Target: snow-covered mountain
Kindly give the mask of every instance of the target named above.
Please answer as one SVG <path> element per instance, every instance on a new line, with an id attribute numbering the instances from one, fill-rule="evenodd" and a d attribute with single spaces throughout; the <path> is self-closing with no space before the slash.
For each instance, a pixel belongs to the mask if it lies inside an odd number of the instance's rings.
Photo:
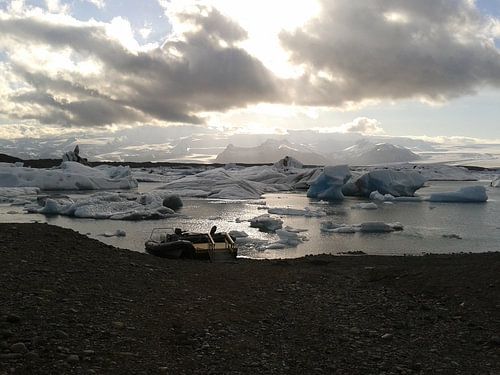
<path id="1" fill-rule="evenodd" d="M 337 162 L 355 165 L 370 165 L 396 163 L 411 162 L 416 161 L 421 159 L 420 156 L 405 147 L 391 144 L 392 143 L 373 143 L 367 140 L 360 140 L 355 144 L 337 153 L 332 153 L 331 158 Z"/>
<path id="2" fill-rule="evenodd" d="M 216 157 L 215 162 L 220 163 L 272 163 L 287 156 L 292 157 L 304 164 L 309 165 L 324 165 L 328 162 L 324 156 L 307 149 L 307 147 L 292 144 L 285 140 L 277 140 L 270 139 L 255 147 L 237 147 L 231 144 L 227 146 L 225 150 Z"/>

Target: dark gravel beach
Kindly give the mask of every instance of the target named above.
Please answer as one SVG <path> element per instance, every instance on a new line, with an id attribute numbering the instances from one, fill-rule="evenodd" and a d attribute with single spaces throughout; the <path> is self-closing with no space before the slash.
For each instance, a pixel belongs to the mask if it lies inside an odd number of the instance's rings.
<path id="1" fill-rule="evenodd" d="M 285 261 L 262 261 L 240 260 L 236 263 L 216 264 L 200 261 L 173 261 L 111 247 L 69 230 L 44 224 L 0 224 L 0 374 L 155 374 L 469 374 L 500 374 L 500 253 L 411 257 L 339 256 L 317 256 Z"/>

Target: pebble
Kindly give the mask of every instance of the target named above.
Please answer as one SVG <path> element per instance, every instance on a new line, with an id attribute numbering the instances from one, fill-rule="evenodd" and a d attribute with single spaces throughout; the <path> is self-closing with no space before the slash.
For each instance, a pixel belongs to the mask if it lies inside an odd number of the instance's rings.
<path id="1" fill-rule="evenodd" d="M 6 316 L 6 321 L 10 323 L 18 323 L 22 320 L 21 319 L 18 315 L 12 314 L 10 314 Z"/>
<path id="2" fill-rule="evenodd" d="M 78 355 L 72 354 L 67 357 L 66 362 L 71 363 L 75 363 L 79 362 L 80 359 Z"/>
<path id="3" fill-rule="evenodd" d="M 19 342 L 12 345 L 11 344 L 10 350 L 11 352 L 16 353 L 25 353 L 28 351 L 25 344 L 21 342 Z"/>
<path id="4" fill-rule="evenodd" d="M 393 334 L 387 333 L 381 336 L 381 338 L 385 340 L 391 340 L 393 338 Z"/>
<path id="5" fill-rule="evenodd" d="M 57 337 L 62 338 L 68 338 L 69 336 L 65 331 L 61 330 L 56 330 L 55 333 Z"/>
<path id="6" fill-rule="evenodd" d="M 12 331 L 11 331 L 7 329 L 3 329 L 1 330 L 0 331 L 0 337 L 4 338 L 8 338 L 12 336 Z"/>
<path id="7" fill-rule="evenodd" d="M 35 351 L 31 351 L 27 353 L 26 352 L 25 358 L 28 360 L 35 360 L 39 358 L 39 354 Z"/>
<path id="8" fill-rule="evenodd" d="M 5 359 L 7 360 L 12 359 L 17 359 L 22 357 L 22 354 L 20 353 L 8 353 L 4 354 L 0 354 L 0 359 Z"/>

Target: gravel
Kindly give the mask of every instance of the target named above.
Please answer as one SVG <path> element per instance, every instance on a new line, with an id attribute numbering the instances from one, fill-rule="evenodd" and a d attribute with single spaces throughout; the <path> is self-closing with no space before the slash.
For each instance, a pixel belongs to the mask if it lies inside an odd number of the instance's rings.
<path id="1" fill-rule="evenodd" d="M 156 374 L 431 374 L 476 374 L 495 375 L 500 373 L 500 253 L 449 255 L 433 255 L 418 257 L 334 256 L 323 255 L 291 260 L 258 261 L 244 260 L 227 264 L 213 264 L 203 261 L 169 260 L 111 247 L 70 230 L 44 224 L 0 224 L 0 374 Z"/>

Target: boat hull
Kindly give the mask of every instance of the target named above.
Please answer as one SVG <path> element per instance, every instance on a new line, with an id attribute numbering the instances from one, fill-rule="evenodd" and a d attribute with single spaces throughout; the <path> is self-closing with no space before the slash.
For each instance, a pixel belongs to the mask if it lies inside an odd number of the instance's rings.
<path id="1" fill-rule="evenodd" d="M 193 244 L 189 241 L 181 240 L 176 241 L 168 242 L 162 242 L 150 241 L 146 242 L 145 247 L 147 252 L 153 255 L 160 257 L 172 259 L 187 258 L 191 259 L 195 258 L 196 254 L 195 248 Z"/>

